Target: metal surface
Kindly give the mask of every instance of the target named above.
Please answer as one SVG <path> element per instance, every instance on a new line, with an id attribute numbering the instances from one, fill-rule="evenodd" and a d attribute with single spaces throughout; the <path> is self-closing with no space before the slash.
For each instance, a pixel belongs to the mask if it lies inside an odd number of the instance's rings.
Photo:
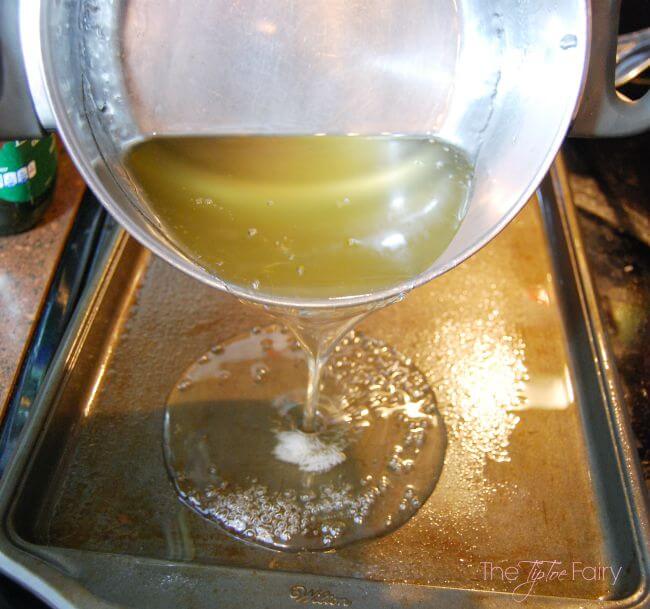
<path id="1" fill-rule="evenodd" d="M 57 607 L 287 607 L 314 599 L 311 589 L 342 606 L 520 607 L 513 582 L 484 577 L 482 562 L 511 567 L 519 561 L 552 560 L 624 567 L 615 585 L 609 580 L 541 581 L 526 603 L 538 607 L 649 607 L 647 514 L 622 406 L 587 273 L 561 164 L 541 191 L 544 231 L 534 202 L 490 246 L 459 268 L 414 292 L 405 301 L 370 316 L 360 328 L 410 355 L 433 385 L 450 438 L 439 487 L 412 520 L 392 534 L 333 552 L 286 554 L 254 547 L 231 538 L 180 504 L 166 475 L 161 450 L 163 400 L 180 372 L 209 346 L 265 320 L 258 310 L 247 309 L 233 298 L 199 284 L 155 258 L 122 233 L 114 233 L 49 376 L 20 450 L 0 489 L 2 567 Z"/>
<path id="2" fill-rule="evenodd" d="M 617 46 L 612 34 L 618 30 L 621 0 L 612 0 L 605 2 L 592 2 L 591 59 L 588 68 L 586 83 L 577 116 L 572 128 L 572 135 L 608 137 L 637 134 L 645 131 L 650 125 L 650 93 L 646 93 L 642 98 L 633 101 L 619 94 L 615 88 L 617 57 Z"/>
<path id="3" fill-rule="evenodd" d="M 346 2 L 234 2 L 185 1 L 180 19 L 173 2 L 138 0 L 104 3 L 91 0 L 57 3 L 23 0 L 21 26 L 28 77 L 41 123 L 51 127 L 54 120 L 87 181 L 110 211 L 136 238 L 166 260 L 204 282 L 256 300 L 278 304 L 280 300 L 240 286 L 228 286 L 176 251 L 156 218 L 138 198 L 121 162 L 125 146 L 154 134 L 271 134 L 358 133 L 434 134 L 464 148 L 476 161 L 476 180 L 467 220 L 446 252 L 425 273 L 384 292 L 348 299 L 347 304 L 390 297 L 439 275 L 469 256 L 499 232 L 523 205 L 546 172 L 570 124 L 582 86 L 590 40 L 587 0 L 547 0 L 535 6 L 504 0 L 421 0 L 404 5 L 393 0 Z M 594 4 L 593 63 L 584 106 L 575 123 L 583 133 L 596 132 L 607 122 L 608 133 L 646 128 L 650 118 L 643 110 L 650 100 L 628 105 L 617 98 L 600 55 L 612 61 L 618 0 Z M 618 113 L 614 120 L 600 115 L 614 108 Z M 291 301 L 308 307 L 326 303 Z"/>
<path id="4" fill-rule="evenodd" d="M 525 3 L 481 0 L 397 2 L 294 2 L 185 2 L 180 18 L 174 3 L 143 0 L 111 3 L 86 1 L 42 5 L 43 62 L 50 102 L 63 138 L 89 184 L 121 224 L 155 253 L 202 281 L 224 288 L 223 283 L 174 251 L 152 213 L 139 204 L 120 161 L 125 145 L 150 134 L 211 133 L 434 133 L 470 151 L 476 162 L 476 179 L 467 219 L 450 247 L 428 272 L 413 280 L 418 284 L 449 269 L 476 251 L 505 226 L 530 196 L 548 168 L 568 128 L 581 87 L 589 40 L 586 0 L 546 0 L 531 10 Z M 264 295 L 230 285 L 230 292 L 259 299 Z M 410 286 L 410 281 L 389 291 L 396 295 Z M 375 293 L 372 298 L 385 298 L 388 293 Z"/>
<path id="5" fill-rule="evenodd" d="M 175 250 L 153 213 L 140 200 L 121 162 L 125 147 L 139 139 L 156 134 L 253 134 L 378 133 L 437 135 L 465 149 L 476 163 L 476 179 L 466 221 L 446 252 L 425 273 L 386 291 L 348 299 L 343 305 L 390 297 L 437 276 L 471 255 L 498 233 L 525 203 L 544 176 L 566 133 L 582 89 L 590 44 L 591 60 L 582 107 L 574 126 L 582 135 L 625 133 L 641 130 L 650 125 L 650 95 L 633 104 L 619 98 L 613 88 L 615 39 L 619 0 L 593 3 L 591 32 L 588 0 L 545 0 L 532 5 L 511 0 L 419 0 L 407 4 L 393 0 L 247 2 L 188 0 L 180 17 L 173 1 L 146 0 L 46 2 L 22 0 L 25 61 L 40 123 L 57 126 L 84 177 L 118 221 L 143 244 L 174 265 L 205 282 L 255 300 L 277 304 L 283 301 L 241 286 L 227 285 Z M 314 306 L 331 303 L 290 301 L 292 305 Z"/>
<path id="6" fill-rule="evenodd" d="M 621 36 L 620 35 L 617 50 L 617 63 L 615 77 L 615 86 L 619 87 L 633 80 L 650 66 L 650 28 L 646 28 L 642 30 Z"/>
<path id="7" fill-rule="evenodd" d="M 622 379 L 623 398 L 631 415 L 633 432 L 638 441 L 637 448 L 645 474 L 646 486 L 650 490 L 650 360 L 647 356 L 650 339 L 650 206 L 650 176 L 647 171 L 647 160 L 650 156 L 650 137 L 638 137 L 631 139 L 598 142 L 591 140 L 574 140 L 565 149 L 571 189 L 578 213 L 586 251 L 601 308 L 606 331 L 610 339 L 617 369 Z"/>
<path id="8" fill-rule="evenodd" d="M 27 357 L 22 367 L 6 410 L 3 414 L 0 432 L 0 477 L 19 443 L 23 428 L 30 415 L 33 403 L 42 385 L 44 378 L 74 311 L 97 248 L 99 237 L 106 215 L 103 209 L 91 193 L 87 191 L 82 202 L 62 252 L 61 257 L 43 306 L 34 335 L 31 339 Z"/>

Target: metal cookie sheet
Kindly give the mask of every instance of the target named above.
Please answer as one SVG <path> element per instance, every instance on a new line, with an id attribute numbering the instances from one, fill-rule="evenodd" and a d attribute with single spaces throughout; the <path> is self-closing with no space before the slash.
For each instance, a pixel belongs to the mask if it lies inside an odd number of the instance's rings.
<path id="1" fill-rule="evenodd" d="M 646 506 L 624 414 L 582 252 L 562 166 L 559 160 L 537 197 L 499 237 L 466 263 L 412 293 L 405 301 L 370 316 L 359 328 L 411 356 L 434 388 L 449 437 L 444 469 L 437 488 L 413 519 L 394 533 L 329 552 L 288 554 L 253 546 L 232 538 L 178 502 L 162 460 L 162 422 L 164 399 L 183 370 L 210 346 L 268 320 L 229 296 L 197 283 L 157 259 L 117 229 L 109 240 L 34 410 L 25 438 L 0 488 L 1 567 L 56 607 L 136 607 L 140 608 L 291 607 L 302 604 L 369 607 L 538 607 L 646 607 L 648 602 L 648 540 Z"/>

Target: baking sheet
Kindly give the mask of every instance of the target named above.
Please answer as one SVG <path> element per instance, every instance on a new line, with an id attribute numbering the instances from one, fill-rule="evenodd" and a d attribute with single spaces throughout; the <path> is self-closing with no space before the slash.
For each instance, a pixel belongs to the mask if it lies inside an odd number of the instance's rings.
<path id="1" fill-rule="evenodd" d="M 13 479 L 24 481 L 8 516 L 9 548 L 21 547 L 69 572 L 59 592 L 84 588 L 92 592 L 88 602 L 106 599 L 132 607 L 169 606 L 192 587 L 191 606 L 236 605 L 248 597 L 249 606 L 287 606 L 319 601 L 346 606 L 372 598 L 383 606 L 443 602 L 448 606 L 502 606 L 523 601 L 540 605 L 574 598 L 576 606 L 606 598 L 612 604 L 645 603 L 645 512 L 634 501 L 635 464 L 625 455 L 625 423 L 611 416 L 613 387 L 598 386 L 602 373 L 588 357 L 594 330 L 580 277 L 574 275 L 573 298 L 560 272 L 581 273 L 570 259 L 571 245 L 550 229 L 569 234 L 561 167 L 555 169 L 555 185 L 547 181 L 542 214 L 536 198 L 496 240 L 461 266 L 413 292 L 403 302 L 371 315 L 359 328 L 368 335 L 382 339 L 413 359 L 434 388 L 449 437 L 442 477 L 430 498 L 411 521 L 391 534 L 332 552 L 285 554 L 235 540 L 178 502 L 162 460 L 162 420 L 165 398 L 185 368 L 212 345 L 267 321 L 261 313 L 176 271 L 124 235 L 117 235 L 69 342 L 66 361 L 53 378 L 40 427 L 31 466 Z M 530 586 L 533 573 L 544 573 Z"/>

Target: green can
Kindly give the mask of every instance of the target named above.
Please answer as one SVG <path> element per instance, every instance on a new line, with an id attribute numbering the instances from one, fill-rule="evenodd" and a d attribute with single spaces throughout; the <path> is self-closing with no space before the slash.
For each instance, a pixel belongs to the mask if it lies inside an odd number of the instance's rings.
<path id="1" fill-rule="evenodd" d="M 0 235 L 18 233 L 29 229 L 39 221 L 52 197 L 56 178 L 57 152 L 55 138 L 53 134 L 41 139 L 0 142 Z"/>

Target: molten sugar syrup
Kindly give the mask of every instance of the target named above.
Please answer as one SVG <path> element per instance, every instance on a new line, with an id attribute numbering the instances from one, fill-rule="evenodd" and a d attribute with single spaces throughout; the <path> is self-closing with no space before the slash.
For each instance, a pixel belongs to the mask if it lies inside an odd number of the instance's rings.
<path id="1" fill-rule="evenodd" d="M 296 307 L 271 307 L 269 312 L 280 322 L 214 346 L 190 365 L 169 395 L 165 416 L 165 452 L 168 468 L 182 501 L 232 534 L 279 550 L 330 549 L 390 531 L 409 519 L 432 492 L 441 471 L 445 447 L 445 432 L 430 385 L 406 355 L 377 340 L 351 331 L 354 324 L 386 301 L 363 307 L 335 307 L 336 298 L 370 295 L 408 283 L 431 267 L 456 234 L 465 214 L 473 171 L 463 152 L 439 140 L 403 137 L 170 137 L 149 139 L 130 148 L 123 162 L 138 192 L 169 241 L 184 255 L 228 285 L 248 289 L 258 296 L 295 299 Z M 332 299 L 327 307 L 308 308 L 298 302 Z"/>

